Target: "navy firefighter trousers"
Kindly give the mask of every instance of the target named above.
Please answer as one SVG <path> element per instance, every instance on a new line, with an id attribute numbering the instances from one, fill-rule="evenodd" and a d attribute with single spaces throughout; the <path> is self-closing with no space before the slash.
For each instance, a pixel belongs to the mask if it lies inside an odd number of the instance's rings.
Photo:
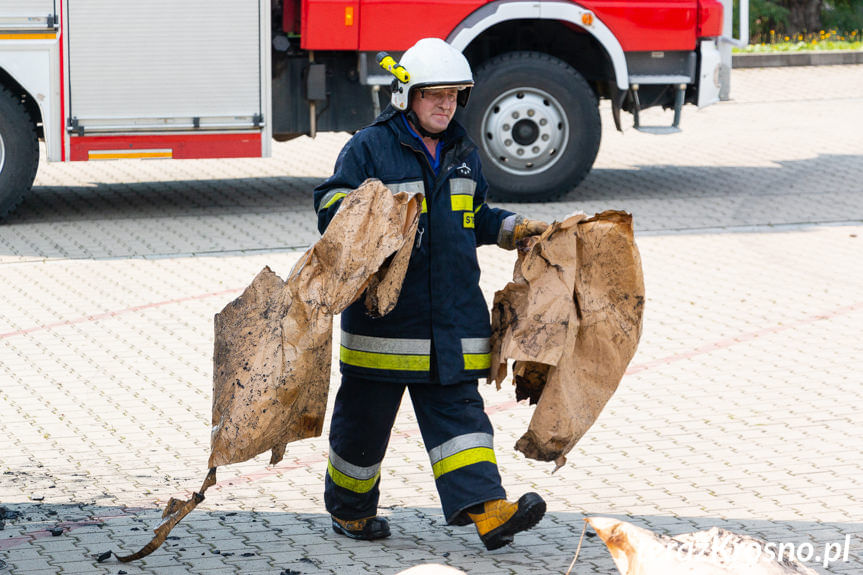
<path id="1" fill-rule="evenodd" d="M 476 380 L 445 386 L 420 383 L 409 384 L 361 379 L 344 375 L 336 397 L 330 432 L 330 453 L 325 483 L 325 502 L 327 511 L 339 519 L 352 520 L 375 516 L 379 499 L 382 463 L 387 447 L 391 431 L 405 388 L 408 389 L 425 446 L 428 453 L 445 518 L 448 523 L 463 524 L 464 518 L 462 511 L 478 503 L 506 497 L 498 471 L 493 448 L 493 429 L 485 412 Z"/>

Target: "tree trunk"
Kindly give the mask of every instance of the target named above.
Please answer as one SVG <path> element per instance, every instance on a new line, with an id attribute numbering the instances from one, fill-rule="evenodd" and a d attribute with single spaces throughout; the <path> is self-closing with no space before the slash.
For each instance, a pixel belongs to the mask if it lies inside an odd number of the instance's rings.
<path id="1" fill-rule="evenodd" d="M 784 0 L 783 4 L 789 10 L 787 34 L 792 35 L 809 32 L 818 32 L 821 28 L 821 22 L 820 15 L 823 3 L 823 0 Z"/>
<path id="2" fill-rule="evenodd" d="M 817 32 L 822 29 L 821 14 L 823 6 L 823 0 L 819 0 L 813 1 L 811 0 L 806 3 L 806 25 L 809 32 Z"/>

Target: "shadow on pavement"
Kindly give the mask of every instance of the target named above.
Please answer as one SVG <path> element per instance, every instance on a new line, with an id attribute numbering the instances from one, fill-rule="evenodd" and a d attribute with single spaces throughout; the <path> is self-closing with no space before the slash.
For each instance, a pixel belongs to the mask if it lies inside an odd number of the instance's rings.
<path id="1" fill-rule="evenodd" d="M 107 183 L 90 186 L 38 186 L 0 229 L 0 259 L 95 258 L 195 255 L 217 255 L 230 252 L 302 249 L 319 239 L 311 192 L 321 178 L 264 177 L 258 178 Z M 624 210 L 633 214 L 636 234 L 680 231 L 706 233 L 752 227 L 858 222 L 863 221 L 863 155 L 824 155 L 762 167 L 643 165 L 628 169 L 595 169 L 580 187 L 558 201 L 543 203 L 490 203 L 535 218 L 551 221 L 580 210 L 590 214 L 610 209 Z"/>
<path id="2" fill-rule="evenodd" d="M 633 194 L 642 197 L 646 195 L 654 199 L 695 199 L 713 197 L 752 195 L 766 195 L 778 197 L 803 193 L 816 194 L 841 192 L 858 194 L 863 191 L 863 155 L 819 155 L 813 158 L 783 161 L 765 167 L 651 165 L 638 165 L 632 170 L 608 169 L 594 169 L 578 190 L 579 198 L 588 201 L 607 198 L 610 192 L 619 198 L 626 198 Z M 856 215 L 863 215 L 863 210 Z"/>
<path id="3" fill-rule="evenodd" d="M 562 204 L 571 204 L 573 208 L 602 201 L 607 207 L 634 202 L 685 200 L 693 213 L 709 207 L 719 218 L 731 208 L 746 208 L 738 205 L 742 201 L 755 201 L 765 198 L 778 204 L 786 197 L 797 201 L 802 193 L 811 199 L 799 208 L 799 219 L 819 218 L 818 209 L 829 210 L 830 206 L 818 201 L 819 196 L 826 194 L 848 200 L 842 211 L 846 219 L 863 219 L 863 155 L 820 155 L 814 158 L 787 161 L 764 167 L 652 165 L 637 165 L 632 169 L 594 169 L 580 186 L 559 200 L 544 205 L 558 207 Z M 300 211 L 313 218 L 312 191 L 322 178 L 262 177 L 233 179 L 162 181 L 131 183 L 98 183 L 92 186 L 36 186 L 6 222 L 13 224 L 51 221 L 217 215 L 277 211 Z M 534 210 L 539 203 L 505 205 L 522 206 L 525 211 Z M 762 214 L 763 223 L 769 223 L 769 214 Z"/>
<path id="4" fill-rule="evenodd" d="M 168 566 L 184 567 L 195 573 L 215 569 L 216 565 L 240 567 L 244 573 L 326 573 L 357 572 L 394 573 L 419 563 L 445 563 L 471 572 L 564 573 L 572 561 L 581 534 L 585 515 L 602 515 L 594 513 L 549 512 L 536 528 L 517 536 L 515 544 L 493 552 L 485 552 L 472 527 L 447 527 L 438 509 L 393 507 L 380 511 L 391 520 L 392 537 L 374 542 L 354 541 L 333 533 L 326 513 L 309 513 L 196 510 L 179 525 L 161 548 L 145 559 L 122 565 L 113 557 L 99 564 L 95 558 L 106 551 L 131 553 L 150 540 L 150 530 L 160 521 L 158 508 L 109 507 L 81 504 L 6 503 L 6 508 L 16 514 L 0 537 L 0 551 L 13 569 L 18 562 L 30 560 L 34 552 L 54 564 L 91 562 L 93 573 L 115 573 L 119 566 L 130 573 L 158 573 Z M 611 515 L 656 532 L 671 535 L 719 527 L 789 548 L 808 566 L 821 573 L 859 573 L 862 566 L 859 548 L 863 531 L 862 523 L 788 521 L 707 517 L 633 516 Z M 574 572 L 617 573 L 603 543 L 589 530 L 582 546 Z M 844 549 L 825 567 L 825 550 L 850 543 L 848 560 L 843 560 Z"/>
<path id="5" fill-rule="evenodd" d="M 14 213 L 7 218 L 6 223 L 15 224 L 87 220 L 178 217 L 302 210 L 313 216 L 312 190 L 323 180 L 319 178 L 262 177 L 258 178 L 177 180 L 124 183 L 95 183 L 91 186 L 35 186 Z"/>

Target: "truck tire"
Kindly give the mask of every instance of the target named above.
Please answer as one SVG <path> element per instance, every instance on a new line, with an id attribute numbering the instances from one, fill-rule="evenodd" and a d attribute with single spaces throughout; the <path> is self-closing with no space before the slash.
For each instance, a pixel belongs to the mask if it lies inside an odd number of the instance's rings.
<path id="1" fill-rule="evenodd" d="M 20 100 L 5 88 L 0 88 L 0 221 L 15 209 L 32 186 L 38 166 L 39 156 L 38 141 L 34 125 Z"/>
<path id="2" fill-rule="evenodd" d="M 491 59 L 476 70 L 474 86 L 465 113 L 466 128 L 480 150 L 484 170 L 493 198 L 511 201 L 545 201 L 554 199 L 570 191 L 582 181 L 593 165 L 600 144 L 601 128 L 597 97 L 585 80 L 576 70 L 561 60 L 543 53 L 523 51 L 507 53 Z"/>

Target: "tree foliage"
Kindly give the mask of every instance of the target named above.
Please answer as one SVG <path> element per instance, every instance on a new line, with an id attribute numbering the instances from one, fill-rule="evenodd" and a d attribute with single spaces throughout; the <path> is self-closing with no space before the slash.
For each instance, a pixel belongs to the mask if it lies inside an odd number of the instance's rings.
<path id="1" fill-rule="evenodd" d="M 750 0 L 750 30 L 753 38 L 766 39 L 773 35 L 783 36 L 787 35 L 792 36 L 800 34 L 815 33 L 826 28 L 846 32 L 863 28 L 863 0 Z"/>

